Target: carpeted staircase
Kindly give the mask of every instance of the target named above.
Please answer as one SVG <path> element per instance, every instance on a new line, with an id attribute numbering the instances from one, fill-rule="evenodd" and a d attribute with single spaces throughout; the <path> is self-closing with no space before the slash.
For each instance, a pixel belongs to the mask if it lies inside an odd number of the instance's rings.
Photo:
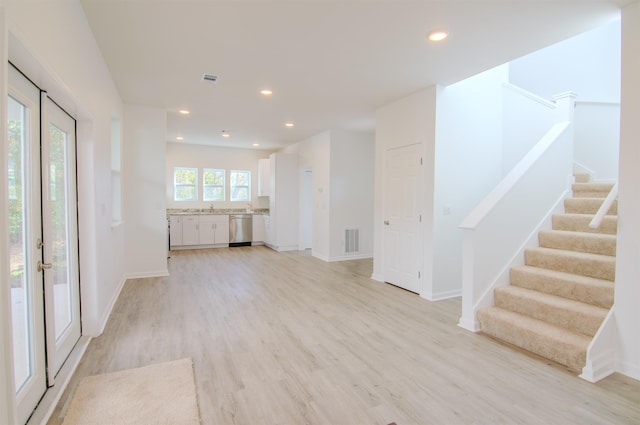
<path id="1" fill-rule="evenodd" d="M 564 365 L 574 371 L 580 371 L 585 365 L 587 348 L 613 303 L 615 271 L 617 216 L 617 200 L 612 206 L 598 229 L 589 228 L 589 224 L 613 185 L 589 182 L 588 175 L 576 175 L 576 181 L 573 185 L 573 198 L 566 199 L 564 204 L 565 214 L 555 214 L 552 219 L 552 230 L 539 231 L 539 247 L 525 250 L 525 265 L 510 269 L 510 285 L 496 288 L 494 292 L 495 306 L 478 310 L 477 314 L 482 332 L 503 341 Z"/>

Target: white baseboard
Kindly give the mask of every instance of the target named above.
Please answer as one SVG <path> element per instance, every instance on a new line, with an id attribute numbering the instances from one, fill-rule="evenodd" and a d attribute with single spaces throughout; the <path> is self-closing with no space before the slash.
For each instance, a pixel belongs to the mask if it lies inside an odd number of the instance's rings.
<path id="1" fill-rule="evenodd" d="M 336 262 L 353 260 L 368 259 L 373 257 L 373 255 L 371 254 L 360 254 L 356 255 L 345 255 L 341 256 L 331 257 L 326 261 L 330 262 Z"/>
<path id="2" fill-rule="evenodd" d="M 461 316 L 458 326 L 464 329 L 475 333 L 476 332 L 480 331 L 480 326 L 478 321 L 476 320 L 468 320 L 462 317 Z"/>
<path id="3" fill-rule="evenodd" d="M 617 371 L 627 376 L 640 381 L 640 365 L 636 364 L 632 364 L 628 362 L 619 362 L 617 366 Z"/>
<path id="4" fill-rule="evenodd" d="M 453 290 L 436 293 L 431 295 L 424 294 L 420 294 L 420 297 L 426 299 L 430 301 L 438 301 L 446 299 L 458 297 L 462 296 L 462 289 L 457 289 Z"/>
<path id="5" fill-rule="evenodd" d="M 142 272 L 128 273 L 125 277 L 125 279 L 152 278 L 155 277 L 164 277 L 169 276 L 168 268 L 163 270 L 156 271 Z"/>
<path id="6" fill-rule="evenodd" d="M 609 350 L 606 352 L 601 354 L 596 358 L 587 361 L 587 365 L 582 370 L 582 372 L 579 377 L 589 382 L 594 383 L 616 372 L 616 355 L 614 350 Z"/>
<path id="7" fill-rule="evenodd" d="M 103 331 L 115 305 L 126 282 L 127 278 L 126 277 L 121 280 L 108 305 L 103 316 L 98 324 L 98 333 L 95 335 L 90 335 L 95 337 L 99 336 Z"/>
<path id="8" fill-rule="evenodd" d="M 384 277 L 374 272 L 371 277 L 371 279 L 380 282 L 384 282 Z"/>

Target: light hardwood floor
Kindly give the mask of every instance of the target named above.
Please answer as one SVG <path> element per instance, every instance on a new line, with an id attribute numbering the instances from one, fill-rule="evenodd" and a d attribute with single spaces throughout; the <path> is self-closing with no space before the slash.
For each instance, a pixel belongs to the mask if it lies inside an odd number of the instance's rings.
<path id="1" fill-rule="evenodd" d="M 102 336 L 93 340 L 48 424 L 61 424 L 69 400 L 82 377 L 187 357 L 192 357 L 203 425 L 260 424 L 416 424 L 640 424 L 640 382 L 616 374 L 596 384 L 587 383 L 561 368 L 485 337 L 456 327 L 460 312 L 460 299 L 431 302 L 396 287 L 369 280 L 373 266 L 369 259 L 327 264 L 310 256 L 308 252 L 277 253 L 262 247 L 173 252 L 169 263 L 170 277 L 131 280 L 126 283 Z"/>

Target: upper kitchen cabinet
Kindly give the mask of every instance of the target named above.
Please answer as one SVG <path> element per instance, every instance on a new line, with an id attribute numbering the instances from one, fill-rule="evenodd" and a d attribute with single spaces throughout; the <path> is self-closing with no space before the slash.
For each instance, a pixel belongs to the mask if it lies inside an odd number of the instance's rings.
<path id="1" fill-rule="evenodd" d="M 270 158 L 263 159 L 258 159 L 258 196 L 270 196 Z"/>
<path id="2" fill-rule="evenodd" d="M 269 232 L 267 236 L 268 246 L 278 251 L 298 250 L 298 216 L 299 212 L 298 199 L 298 162 L 297 155 L 291 154 L 275 153 L 270 155 L 270 196 L 269 200 L 270 212 L 270 221 Z"/>

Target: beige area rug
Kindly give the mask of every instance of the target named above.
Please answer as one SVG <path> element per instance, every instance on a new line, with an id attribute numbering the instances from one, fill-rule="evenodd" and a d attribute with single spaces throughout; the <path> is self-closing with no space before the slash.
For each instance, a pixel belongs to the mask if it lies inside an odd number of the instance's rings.
<path id="1" fill-rule="evenodd" d="M 200 423 L 192 361 L 188 358 L 180 360 L 106 374 L 86 377 L 81 380 L 65 416 L 63 425 L 132 424 L 157 424 L 196 425 Z"/>

